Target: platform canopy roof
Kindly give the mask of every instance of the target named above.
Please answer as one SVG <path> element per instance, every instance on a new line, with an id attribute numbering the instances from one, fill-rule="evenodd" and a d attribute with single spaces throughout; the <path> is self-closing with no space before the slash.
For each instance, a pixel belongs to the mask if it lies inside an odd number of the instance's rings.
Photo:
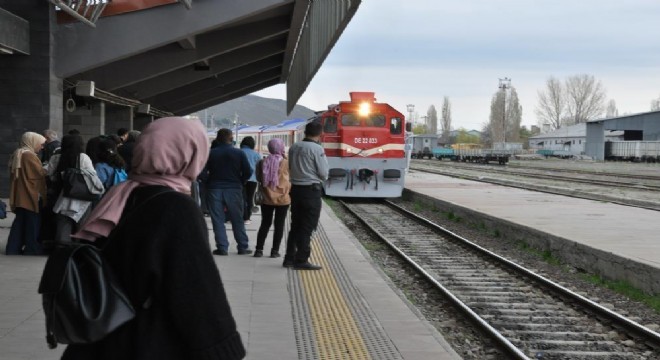
<path id="1" fill-rule="evenodd" d="M 191 1 L 161 0 L 115 0 L 109 2 L 93 26 L 61 14 L 55 33 L 54 66 L 56 75 L 64 78 L 65 89 L 72 89 L 83 83 L 89 96 L 116 103 L 141 104 L 141 108 L 160 114 L 186 115 L 274 85 L 287 83 L 287 112 L 291 111 L 320 67 L 359 6 L 361 0 L 313 1 L 309 0 L 195 0 Z"/>

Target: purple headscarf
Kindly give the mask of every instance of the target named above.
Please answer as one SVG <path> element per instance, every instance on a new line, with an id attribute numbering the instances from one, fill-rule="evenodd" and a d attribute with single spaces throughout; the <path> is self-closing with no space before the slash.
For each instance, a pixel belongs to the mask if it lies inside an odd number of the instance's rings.
<path id="1" fill-rule="evenodd" d="M 270 155 L 264 159 L 262 164 L 263 182 L 263 187 L 269 187 L 274 190 L 279 184 L 279 165 L 284 156 L 285 148 L 284 142 L 278 138 L 273 138 L 267 144 Z"/>

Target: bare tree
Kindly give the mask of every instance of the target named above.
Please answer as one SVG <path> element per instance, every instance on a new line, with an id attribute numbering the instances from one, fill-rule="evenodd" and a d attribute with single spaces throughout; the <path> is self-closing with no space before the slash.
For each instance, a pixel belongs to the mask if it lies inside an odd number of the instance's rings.
<path id="1" fill-rule="evenodd" d="M 505 101 L 505 97 L 506 93 L 505 90 L 498 90 L 492 98 L 491 103 L 490 122 L 489 120 L 490 139 L 489 139 L 491 143 L 496 142 L 505 142 L 505 136 L 506 122 L 504 109 Z"/>
<path id="2" fill-rule="evenodd" d="M 582 74 L 569 77 L 566 81 L 567 111 L 572 125 L 573 124 L 583 123 L 602 115 L 605 107 L 604 104 L 606 96 L 606 92 L 601 83 L 591 75 Z"/>
<path id="3" fill-rule="evenodd" d="M 522 108 L 519 103 L 517 92 L 514 87 L 509 87 L 510 95 L 505 87 L 501 89 L 493 96 L 491 103 L 490 128 L 493 142 L 517 142 L 519 139 L 519 131 L 522 115 Z"/>
<path id="4" fill-rule="evenodd" d="M 657 98 L 651 101 L 651 111 L 656 111 L 660 110 L 660 97 Z"/>
<path id="5" fill-rule="evenodd" d="M 538 91 L 538 100 L 539 102 L 535 111 L 538 119 L 538 124 L 539 128 L 544 129 L 547 124 L 552 131 L 562 126 L 562 120 L 565 115 L 567 106 L 564 86 L 562 85 L 561 81 L 551 76 L 546 82 L 546 89 L 544 90 Z"/>
<path id="6" fill-rule="evenodd" d="M 616 117 L 619 115 L 615 100 L 614 99 L 610 99 L 607 105 L 606 113 L 605 117 L 608 118 Z"/>
<path id="7" fill-rule="evenodd" d="M 434 105 L 431 105 L 428 110 L 427 112 L 426 121 L 427 129 L 429 129 L 429 133 L 432 134 L 437 134 L 437 124 L 438 120 L 437 111 Z"/>
<path id="8" fill-rule="evenodd" d="M 509 96 L 506 100 L 506 136 L 505 138 L 507 142 L 519 142 L 520 138 L 520 126 L 522 118 L 522 107 L 519 102 L 518 96 L 515 87 L 511 87 Z"/>
<path id="9" fill-rule="evenodd" d="M 491 147 L 494 141 L 493 140 L 493 130 L 492 123 L 490 122 L 486 122 L 482 125 L 481 136 L 481 142 L 484 146 L 489 147 Z"/>
<path id="10" fill-rule="evenodd" d="M 448 96 L 444 96 L 443 101 L 441 117 L 441 126 L 442 136 L 441 138 L 443 143 L 447 144 L 449 142 L 449 138 L 451 130 L 451 124 L 452 120 L 451 113 L 451 104 Z"/>

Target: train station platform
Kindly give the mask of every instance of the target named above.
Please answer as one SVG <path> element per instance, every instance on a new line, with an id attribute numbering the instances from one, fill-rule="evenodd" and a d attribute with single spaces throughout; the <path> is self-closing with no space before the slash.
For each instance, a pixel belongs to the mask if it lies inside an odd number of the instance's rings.
<path id="1" fill-rule="evenodd" d="M 410 171 L 407 176 L 405 196 L 452 213 L 476 224 L 497 230 L 501 237 L 508 237 L 517 241 L 523 241 L 541 250 L 550 251 L 552 255 L 573 266 L 612 280 L 624 280 L 636 287 L 652 294 L 660 294 L 660 268 L 659 213 L 656 211 L 592 200 L 588 200 L 521 189 L 415 171 Z"/>
<path id="2" fill-rule="evenodd" d="M 323 266 L 321 271 L 299 271 L 282 267 L 282 258 L 256 257 L 237 254 L 233 244 L 228 256 L 215 256 L 240 334 L 247 349 L 247 359 L 341 359 L 394 359 L 415 360 L 460 358 L 430 324 L 423 320 L 372 264 L 367 255 L 347 228 L 337 220 L 331 210 L 324 206 L 320 225 L 312 241 L 312 261 Z M 65 346 L 49 351 L 45 341 L 45 321 L 37 289 L 46 257 L 0 255 L 0 358 L 4 360 L 34 360 L 59 359 Z M 252 223 L 247 226 L 250 248 L 254 248 L 261 217 L 259 213 L 252 215 Z M 0 247 L 3 253 L 13 215 L 0 221 Z M 270 254 L 272 228 L 264 252 Z M 210 240 L 212 236 L 210 219 L 207 218 Z"/>

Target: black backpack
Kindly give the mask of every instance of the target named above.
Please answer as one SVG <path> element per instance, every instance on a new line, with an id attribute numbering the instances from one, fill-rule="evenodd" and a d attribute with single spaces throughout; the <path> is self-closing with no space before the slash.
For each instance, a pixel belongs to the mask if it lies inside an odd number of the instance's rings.
<path id="1" fill-rule="evenodd" d="M 112 269 L 103 258 L 102 250 L 91 244 L 72 243 L 56 247 L 47 260 L 38 290 L 42 296 L 43 306 L 46 318 L 46 340 L 51 349 L 56 347 L 57 343 L 68 344 L 81 344 L 92 343 L 102 339 L 122 325 L 135 317 L 135 310 L 122 288 L 116 279 Z M 160 194 L 173 191 L 169 189 L 152 195 L 133 208 L 128 215 L 123 215 L 121 220 L 108 239 L 105 245 L 112 241 L 116 229 L 141 206 Z"/>
<path id="2" fill-rule="evenodd" d="M 70 344 L 91 343 L 101 339 L 135 316 L 135 311 L 130 301 L 115 278 L 111 270 L 96 245 L 78 244 L 58 246 L 48 258 L 39 287 L 39 293 L 42 294 L 43 306 L 46 317 L 46 340 L 51 349 L 56 347 L 57 343 Z"/>

